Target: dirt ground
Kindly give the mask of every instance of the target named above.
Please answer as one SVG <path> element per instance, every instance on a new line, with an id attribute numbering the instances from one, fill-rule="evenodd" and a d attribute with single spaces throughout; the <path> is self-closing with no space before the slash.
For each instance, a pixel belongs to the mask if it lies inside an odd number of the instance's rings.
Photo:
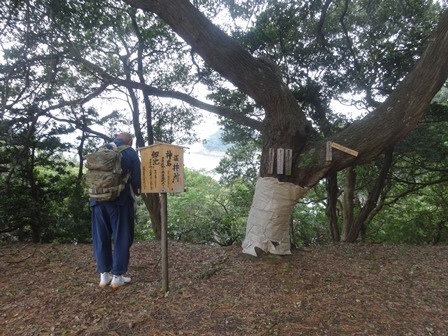
<path id="1" fill-rule="evenodd" d="M 169 293 L 161 293 L 160 246 L 158 242 L 144 242 L 133 245 L 129 275 L 133 278 L 133 283 L 116 290 L 98 287 L 100 277 L 96 274 L 91 245 L 60 245 L 0 244 L 0 335 L 395 335 L 448 335 L 448 247 L 389 246 L 356 244 L 318 247 L 307 250 L 295 250 L 291 256 L 277 256 L 267 255 L 257 258 L 243 255 L 239 246 L 225 248 L 169 242 Z"/>

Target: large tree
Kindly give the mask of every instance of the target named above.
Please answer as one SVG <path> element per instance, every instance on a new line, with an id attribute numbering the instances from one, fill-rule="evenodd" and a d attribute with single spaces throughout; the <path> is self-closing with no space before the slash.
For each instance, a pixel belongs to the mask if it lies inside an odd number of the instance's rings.
<path id="1" fill-rule="evenodd" d="M 427 32 L 434 27 L 431 18 L 438 15 L 438 9 L 431 0 L 395 1 L 314 1 L 302 2 L 265 0 L 249 1 L 194 1 L 176 0 L 165 3 L 154 1 L 68 1 L 34 0 L 30 1 L 13 1 L 1 11 L 2 23 L 1 30 L 14 41 L 9 52 L 4 54 L 8 64 L 3 68 L 2 113 L 33 111 L 35 116 L 70 122 L 83 130 L 83 135 L 96 133 L 89 127 L 97 117 L 76 106 L 111 90 L 127 91 L 133 108 L 134 129 L 141 143 L 143 138 L 139 124 L 138 90 L 142 93 L 146 115 L 152 111 L 150 96 L 174 98 L 224 117 L 225 126 L 242 126 L 233 134 L 245 140 L 255 136 L 262 146 L 260 175 L 248 223 L 244 251 L 253 254 L 259 249 L 281 254 L 289 252 L 289 213 L 299 197 L 325 176 L 331 181 L 339 170 L 370 161 L 389 148 L 413 129 L 427 108 L 431 98 L 446 79 L 447 71 L 444 59 L 447 49 L 447 13 L 442 16 L 439 25 L 428 40 Z M 372 112 L 366 118 L 347 127 L 331 114 L 329 100 L 348 92 L 358 94 L 363 91 L 363 98 Z M 189 45 L 179 46 L 185 57 L 178 62 L 183 66 L 166 66 L 167 59 L 179 54 L 171 52 L 160 39 L 166 27 L 156 22 L 153 14 L 130 10 L 123 2 L 156 14 Z M 217 104 L 206 103 L 190 95 L 197 80 L 211 88 L 224 84 L 211 96 Z M 229 29 L 222 19 L 218 21 L 228 34 L 209 21 L 220 13 L 222 6 L 230 6 L 228 19 L 240 27 L 242 21 L 252 29 Z M 338 143 L 360 153 L 356 157 L 334 150 L 332 160 L 325 159 L 327 141 Z M 166 82 L 160 74 L 162 68 L 173 75 Z M 277 169 L 282 158 L 290 164 Z M 42 80 L 30 81 L 31 75 L 41 76 Z M 168 40 L 181 41 L 168 32 Z M 223 79 L 233 84 L 237 89 L 230 88 Z M 66 112 L 66 118 L 52 112 Z M 291 157 L 285 154 L 277 149 L 284 149 Z M 152 30 L 154 24 L 162 30 Z M 148 128 L 148 139 L 153 131 Z M 179 120 L 175 112 L 173 120 Z M 189 77 L 196 72 L 197 78 Z M 42 84 L 49 89 L 41 90 Z"/>
<path id="2" fill-rule="evenodd" d="M 344 168 L 370 161 L 398 142 L 417 125 L 434 97 L 448 77 L 448 64 L 445 59 L 448 52 L 448 10 L 441 15 L 439 24 L 432 34 L 426 50 L 410 72 L 381 104 L 364 118 L 339 132 L 323 140 L 311 143 L 307 141 L 312 132 L 312 125 L 303 112 L 300 105 L 283 79 L 279 70 L 273 62 L 253 56 L 203 15 L 193 4 L 186 0 L 160 1 L 122 0 L 127 3 L 158 15 L 183 39 L 217 72 L 250 97 L 265 111 L 261 121 L 230 113 L 225 110 L 217 111 L 223 116 L 260 131 L 262 139 L 262 150 L 260 174 L 247 225 L 246 237 L 243 246 L 244 252 L 256 255 L 258 250 L 280 254 L 289 254 L 289 215 L 298 198 L 323 178 Z M 332 161 L 326 160 L 326 145 L 329 140 L 358 152 L 357 157 L 340 151 L 333 151 Z M 277 170 L 279 148 L 292 150 L 290 174 L 285 167 Z M 326 5 L 332 4 L 327 0 Z"/>

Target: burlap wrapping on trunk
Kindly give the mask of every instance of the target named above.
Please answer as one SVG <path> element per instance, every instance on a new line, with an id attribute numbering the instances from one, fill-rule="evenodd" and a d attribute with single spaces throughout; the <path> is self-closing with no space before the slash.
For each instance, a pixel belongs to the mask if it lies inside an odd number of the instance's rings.
<path id="1" fill-rule="evenodd" d="M 258 178 L 254 197 L 250 211 L 246 229 L 246 236 L 243 245 L 243 253 L 245 253 L 257 256 L 256 247 L 265 252 L 274 254 L 285 255 L 291 254 L 290 247 L 290 232 L 289 228 L 292 210 L 299 198 L 306 193 L 308 189 L 286 182 L 279 182 L 276 178 L 269 177 L 265 178 Z"/>

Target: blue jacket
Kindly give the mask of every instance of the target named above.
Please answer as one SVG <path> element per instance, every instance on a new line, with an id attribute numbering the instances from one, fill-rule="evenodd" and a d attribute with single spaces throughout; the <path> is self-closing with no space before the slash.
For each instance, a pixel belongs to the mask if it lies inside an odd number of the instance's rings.
<path id="1" fill-rule="evenodd" d="M 129 178 L 125 188 L 118 197 L 114 200 L 107 202 L 112 204 L 123 205 L 132 200 L 130 190 L 131 185 L 135 195 L 140 190 L 141 186 L 141 167 L 140 160 L 136 151 L 131 147 L 129 147 L 121 151 L 122 155 L 121 165 L 122 167 L 122 177 L 126 176 L 129 171 L 131 177 Z M 115 139 L 114 142 L 118 147 L 124 145 L 124 139 Z M 90 205 L 93 206 L 98 203 L 93 200 L 90 200 Z"/>

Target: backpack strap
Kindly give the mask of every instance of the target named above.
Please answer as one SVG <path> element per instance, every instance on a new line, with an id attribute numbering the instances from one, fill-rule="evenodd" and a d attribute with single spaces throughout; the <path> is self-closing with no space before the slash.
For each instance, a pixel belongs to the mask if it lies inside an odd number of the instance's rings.
<path id="1" fill-rule="evenodd" d="M 120 152 L 130 147 L 129 145 L 125 145 L 117 146 L 114 142 L 110 142 L 110 143 L 103 145 L 103 148 L 110 149 L 108 150 L 113 150 L 119 152 Z M 112 148 L 107 148 L 110 147 Z"/>
<path id="2" fill-rule="evenodd" d="M 114 150 L 115 150 L 120 152 L 130 147 L 129 145 L 122 145 L 117 147 L 115 143 L 113 143 L 115 146 Z"/>
<path id="3" fill-rule="evenodd" d="M 112 143 L 107 144 L 111 146 L 114 151 L 117 151 L 117 147 L 118 148 L 116 144 L 114 142 L 110 142 Z"/>
<path id="4" fill-rule="evenodd" d="M 122 145 L 117 147 L 115 143 L 112 143 L 115 145 L 115 149 L 114 150 L 119 152 L 120 153 L 131 146 L 128 145 Z M 129 170 L 126 175 L 121 179 L 123 180 L 126 185 L 131 176 Z"/>

